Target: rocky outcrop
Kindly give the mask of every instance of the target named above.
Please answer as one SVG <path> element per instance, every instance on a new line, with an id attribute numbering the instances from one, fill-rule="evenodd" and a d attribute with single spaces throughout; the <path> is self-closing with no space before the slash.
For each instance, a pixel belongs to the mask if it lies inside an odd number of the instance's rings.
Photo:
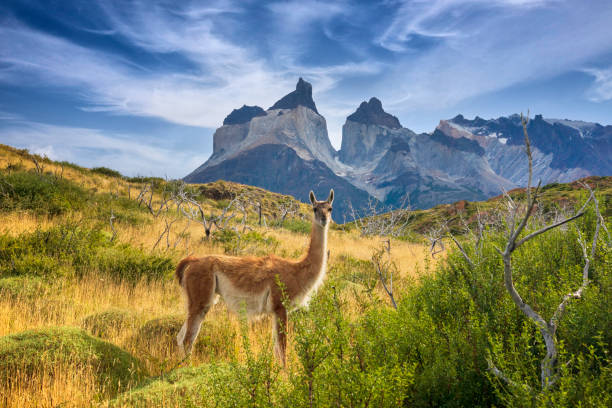
<path id="1" fill-rule="evenodd" d="M 260 108 L 246 107 L 233 111 L 226 119 L 223 126 L 217 129 L 213 137 L 213 154 L 207 161 L 183 179 L 188 182 L 201 183 L 221 179 L 254 185 L 276 192 L 293 195 L 300 200 L 307 201 L 309 189 L 335 188 L 337 199 L 334 212 L 341 219 L 348 214 L 348 201 L 358 208 L 365 205 L 369 197 L 367 193 L 336 174 L 332 169 L 339 168 L 336 159 L 337 153 L 330 143 L 325 119 L 317 113 L 312 96 L 312 89 L 310 84 L 300 78 L 294 91 L 283 98 L 262 114 Z"/>
<path id="2" fill-rule="evenodd" d="M 251 106 L 243 105 L 240 109 L 235 109 L 223 120 L 223 125 L 233 125 L 247 123 L 251 121 L 254 117 L 261 116 L 265 116 L 265 111 L 261 107 L 257 106 Z"/>
<path id="3" fill-rule="evenodd" d="M 361 123 L 368 125 L 377 125 L 386 127 L 392 129 L 398 129 L 402 127 L 397 117 L 394 116 L 388 113 L 383 110 L 381 101 L 375 97 L 373 97 L 367 102 L 362 102 L 356 111 L 347 117 L 348 122 L 349 121 Z"/>
<path id="4" fill-rule="evenodd" d="M 275 103 L 269 110 L 282 109 L 293 109 L 302 106 L 309 108 L 318 114 L 315 103 L 312 97 L 312 85 L 301 78 L 299 78 L 295 91 L 288 94 Z"/>
<path id="5" fill-rule="evenodd" d="M 533 150 L 534 178 L 544 184 L 552 182 L 566 182 L 590 175 L 603 175 L 612 174 L 612 127 L 591 123 L 565 120 L 545 119 L 541 115 L 537 115 L 528 121 L 527 129 Z M 454 138 L 468 138 L 478 143 L 484 150 L 484 156 L 490 164 L 495 173 L 519 186 L 524 186 L 527 181 L 528 168 L 524 153 L 524 136 L 519 114 L 488 120 L 477 117 L 472 121 L 459 115 L 448 121 L 441 121 L 436 130 Z M 606 137 L 605 128 L 610 128 L 610 134 Z"/>
<path id="6" fill-rule="evenodd" d="M 514 184 L 496 175 L 484 157 L 485 150 L 475 141 L 460 135 L 450 136 L 439 130 L 429 134 L 416 135 L 412 130 L 402 128 L 397 118 L 383 111 L 381 102 L 374 98 L 367 103 L 362 103 L 356 112 L 348 117 L 343 129 L 342 147 L 339 153 L 340 160 L 350 168 L 345 175 L 352 183 L 364 189 L 381 201 L 391 206 L 397 206 L 403 203 L 407 195 L 413 208 L 425 208 L 433 205 L 465 199 L 482 199 L 498 193 L 501 188 L 513 188 Z"/>
<path id="7" fill-rule="evenodd" d="M 389 149 L 392 140 L 401 138 L 400 134 L 405 133 L 405 129 L 402 128 L 397 118 L 385 112 L 382 107 L 382 103 L 376 98 L 371 98 L 369 102 L 363 102 L 354 113 L 348 116 L 342 130 L 342 144 L 339 153 L 339 157 L 342 162 L 355 166 L 367 165 L 375 161 Z"/>

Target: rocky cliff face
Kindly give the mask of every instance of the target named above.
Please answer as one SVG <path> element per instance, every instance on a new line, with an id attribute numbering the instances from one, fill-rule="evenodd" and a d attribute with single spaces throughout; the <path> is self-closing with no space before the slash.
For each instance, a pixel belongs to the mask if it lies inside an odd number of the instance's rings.
<path id="1" fill-rule="evenodd" d="M 294 91 L 282 98 L 266 111 L 256 107 L 244 107 L 233 111 L 226 119 L 223 126 L 217 129 L 213 138 L 213 154 L 204 164 L 185 177 L 186 182 L 206 182 L 221 179 L 255 185 L 276 192 L 290 194 L 307 202 L 309 189 L 320 190 L 319 194 L 328 194 L 322 188 L 335 187 L 337 198 L 334 213 L 341 217 L 347 213 L 349 201 L 358 207 L 366 204 L 369 194 L 335 174 L 331 169 L 339 167 L 336 160 L 337 153 L 330 143 L 325 119 L 317 112 L 312 96 L 312 86 L 300 78 Z"/>
<path id="2" fill-rule="evenodd" d="M 339 158 L 349 168 L 346 172 L 346 177 L 354 184 L 366 190 L 371 194 L 388 205 L 399 206 L 407 195 L 412 206 L 422 208 L 441 203 L 455 201 L 462 199 L 479 199 L 498 193 L 501 187 L 508 188 L 514 185 L 495 174 L 484 158 L 484 150 L 476 141 L 463 137 L 450 137 L 437 129 L 433 134 L 417 135 L 408 129 L 401 127 L 398 119 L 382 110 L 382 104 L 374 97 L 368 103 L 362 103 L 355 113 L 349 116 L 343 128 L 343 138 Z"/>
<path id="3" fill-rule="evenodd" d="M 534 167 L 534 178 L 545 184 L 552 182 L 567 182 L 590 175 L 605 175 L 612 174 L 612 126 L 565 120 L 545 119 L 539 114 L 528 122 L 527 128 L 533 149 Z M 441 121 L 437 130 L 452 138 L 465 138 L 475 141 L 484 149 L 484 154 L 494 171 L 499 175 L 518 185 L 525 185 L 527 181 L 527 163 L 524 159 L 524 137 L 519 115 L 488 120 L 477 117 L 473 120 L 468 120 L 459 115 L 449 121 Z"/>
<path id="4" fill-rule="evenodd" d="M 318 114 L 315 103 L 312 97 L 312 85 L 301 78 L 299 78 L 295 91 L 288 94 L 275 103 L 269 110 L 282 109 L 293 109 L 299 106 L 303 106 L 310 109 Z"/>
<path id="5" fill-rule="evenodd" d="M 449 120 L 442 120 L 432 133 L 417 134 L 402 126 L 396 117 L 384 111 L 381 101 L 375 98 L 362 102 L 355 112 L 348 116 L 344 125 L 341 149 L 337 153 L 329 141 L 325 119 L 317 111 L 310 84 L 300 77 L 295 90 L 282 98 L 266 111 L 256 106 L 244 106 L 231 112 L 214 135 L 212 157 L 184 179 L 189 182 L 205 182 L 223 179 L 259 186 L 280 193 L 291 194 L 305 202 L 311 187 L 324 196 L 331 187 L 336 189 L 335 220 L 341 221 L 350 216 L 348 202 L 358 209 L 364 207 L 370 197 L 392 206 L 399 206 L 407 195 L 413 208 L 424 208 L 465 199 L 480 200 L 499 194 L 501 190 L 526 185 L 527 172 L 522 125 L 518 115 L 488 120 L 477 117 L 471 120 L 459 115 Z M 537 115 L 527 125 L 532 144 L 535 177 L 544 183 L 568 181 L 590 175 L 612 175 L 612 127 L 577 121 L 550 119 Z"/>

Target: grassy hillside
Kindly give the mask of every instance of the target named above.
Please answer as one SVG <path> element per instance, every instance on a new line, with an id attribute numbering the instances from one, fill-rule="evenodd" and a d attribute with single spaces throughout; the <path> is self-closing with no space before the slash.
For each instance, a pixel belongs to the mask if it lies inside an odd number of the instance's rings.
<path id="1" fill-rule="evenodd" d="M 454 248 L 433 258 L 420 233 L 446 222 L 457 233 L 473 222 L 476 213 L 493 215 L 502 202 L 500 197 L 481 203 L 462 202 L 411 213 L 406 230 L 394 237 L 362 234 L 357 225 L 334 226 L 330 231 L 328 277 L 308 308 L 290 315 L 288 365 L 280 368 L 273 358 L 269 319 L 248 324 L 229 312 L 221 301 L 208 313 L 190 360 L 183 362 L 173 341 L 185 317 L 180 290 L 172 278 L 173 267 L 183 256 L 212 254 L 301 256 L 307 245 L 311 208 L 288 197 L 249 186 L 223 182 L 186 186 L 178 182 L 154 178 L 129 178 L 107 168 L 87 169 L 68 163 L 55 162 L 0 144 L 0 385 L 0 406 L 138 406 L 576 406 L 606 406 L 610 401 L 610 317 L 612 313 L 612 253 L 603 231 L 592 264 L 592 280 L 582 299 L 570 303 L 557 337 L 562 345 L 560 384 L 547 393 L 536 393 L 538 368 L 544 350 L 536 328 L 516 308 L 503 288 L 501 260 L 493 247 L 504 245 L 499 223 L 490 225 L 484 245 L 474 248 L 467 234 L 462 241 L 468 254 L 479 261 L 471 267 Z M 518 288 L 535 308 L 548 316 L 564 295 L 578 286 L 583 262 L 578 229 L 586 240 L 591 238 L 595 221 L 591 210 L 572 227 L 547 233 L 514 254 Z M 539 216 L 529 229 L 561 212 L 568 212 L 586 195 L 575 184 L 546 186 Z M 611 178 L 594 178 L 603 214 L 610 214 Z M 516 382 L 525 386 L 509 387 L 487 372 L 488 356 Z M 387 284 L 392 273 L 392 289 L 399 308 L 394 310 L 371 257 L 377 257 Z M 524 192 L 510 192 L 519 201 Z M 202 215 L 211 231 L 208 237 Z"/>
<path id="2" fill-rule="evenodd" d="M 506 203 L 504 196 L 500 195 L 484 201 L 474 202 L 464 200 L 451 204 L 442 204 L 426 210 L 418 210 L 411 212 L 410 228 L 422 233 L 444 222 L 448 222 L 448 226 L 455 232 L 461 233 L 465 231 L 465 223 L 473 227 L 479 212 L 484 219 L 491 216 L 496 212 L 503 210 Z M 544 213 L 549 213 L 557 211 L 564 212 L 572 211 L 576 206 L 587 200 L 588 194 L 580 183 L 586 183 L 596 190 L 605 211 L 603 215 L 607 218 L 612 217 L 612 176 L 603 177 L 592 176 L 569 183 L 552 183 L 542 187 L 540 211 Z M 518 188 L 507 192 L 515 201 L 525 200 L 525 188 Z"/>

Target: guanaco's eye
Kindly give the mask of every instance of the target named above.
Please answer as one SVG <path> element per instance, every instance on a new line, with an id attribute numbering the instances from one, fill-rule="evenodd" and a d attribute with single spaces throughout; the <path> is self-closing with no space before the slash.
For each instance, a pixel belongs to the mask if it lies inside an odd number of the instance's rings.
<path id="1" fill-rule="evenodd" d="M 329 210 L 330 213 L 332 211 L 332 207 L 330 207 Z"/>
<path id="2" fill-rule="evenodd" d="M 317 209 L 315 208 L 313 208 L 313 212 L 316 213 L 317 211 Z"/>

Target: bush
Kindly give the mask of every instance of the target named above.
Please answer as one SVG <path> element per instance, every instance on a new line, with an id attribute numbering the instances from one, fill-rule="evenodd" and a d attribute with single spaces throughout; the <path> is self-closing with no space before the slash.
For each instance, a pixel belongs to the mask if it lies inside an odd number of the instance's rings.
<path id="1" fill-rule="evenodd" d="M 215 394 L 219 391 L 215 387 L 214 378 L 228 378 L 232 371 L 232 366 L 225 364 L 211 364 L 197 367 L 187 367 L 177 369 L 161 377 L 148 381 L 142 386 L 120 395 L 108 404 L 112 407 L 137 406 L 141 407 L 150 406 L 187 406 L 191 407 L 200 406 L 215 406 Z"/>
<path id="2" fill-rule="evenodd" d="M 279 242 L 276 238 L 269 236 L 269 238 L 257 231 L 250 231 L 241 234 L 231 229 L 226 229 L 222 230 L 216 230 L 212 235 L 212 242 L 223 246 L 225 253 L 234 254 L 247 251 L 258 254 L 265 254 L 273 251 L 279 246 Z"/>
<path id="3" fill-rule="evenodd" d="M 171 258 L 164 256 L 146 254 L 140 250 L 135 249 L 127 245 L 114 245 L 114 246 L 100 248 L 97 252 L 95 259 L 97 269 L 104 274 L 114 279 L 127 281 L 135 283 L 142 279 L 149 281 L 170 277 L 175 265 Z"/>
<path id="4" fill-rule="evenodd" d="M 301 219 L 295 218 L 293 219 L 289 219 L 284 221 L 283 225 L 281 227 L 295 233 L 307 234 L 310 233 L 311 227 L 311 223 Z"/>
<path id="5" fill-rule="evenodd" d="M 28 210 L 40 214 L 44 214 L 53 216 L 84 208 L 88 195 L 86 191 L 71 181 L 59 178 L 46 174 L 42 175 L 31 172 L 19 171 L 18 172 L 4 173 L 0 174 L 0 210 L 5 211 Z"/>
<path id="6" fill-rule="evenodd" d="M 106 167 L 96 167 L 91 169 L 92 172 L 95 173 L 111 177 L 119 178 L 123 178 L 122 174 L 119 172 Z"/>
<path id="7" fill-rule="evenodd" d="M 0 337 L 0 383 L 10 386 L 12 377 L 18 372 L 29 375 L 41 371 L 52 371 L 57 364 L 66 364 L 80 366 L 88 365 L 94 368 L 99 387 L 107 391 L 114 392 L 125 388 L 141 380 L 145 374 L 142 364 L 133 356 L 114 345 L 90 336 L 80 329 L 65 327 L 52 327 L 47 329 L 33 330 Z"/>
<path id="8" fill-rule="evenodd" d="M 92 334 L 98 337 L 105 338 L 109 338 L 123 330 L 135 327 L 136 323 L 136 319 L 133 313 L 129 311 L 120 309 L 111 309 L 89 315 L 84 318 L 81 323 L 81 327 L 85 329 Z"/>
<path id="9" fill-rule="evenodd" d="M 232 326 L 228 325 L 226 321 L 205 319 L 202 323 L 201 329 L 193 349 L 193 353 L 210 355 L 212 360 L 234 356 L 234 351 L 233 344 L 236 334 Z M 139 348 L 148 349 L 150 342 L 160 343 L 165 344 L 168 349 L 178 353 L 176 338 L 185 320 L 185 316 L 166 316 L 154 319 L 148 321 L 138 329 L 133 341 Z"/>
<path id="10" fill-rule="evenodd" d="M 136 282 L 142 279 L 151 280 L 160 279 L 170 275 L 174 267 L 174 263 L 170 257 L 148 254 L 132 247 L 111 242 L 101 230 L 84 228 L 72 223 L 67 223 L 44 230 L 37 230 L 31 233 L 24 233 L 16 237 L 5 234 L 0 236 L 0 269 L 8 275 L 19 276 L 61 277 L 78 277 L 91 272 L 96 271 L 117 280 Z"/>
<path id="11" fill-rule="evenodd" d="M 17 299 L 18 298 L 32 298 L 45 295 L 48 290 L 48 285 L 44 283 L 42 279 L 38 277 L 22 276 L 16 276 L 14 277 L 8 277 L 0 279 L 0 297 L 5 298 Z"/>

